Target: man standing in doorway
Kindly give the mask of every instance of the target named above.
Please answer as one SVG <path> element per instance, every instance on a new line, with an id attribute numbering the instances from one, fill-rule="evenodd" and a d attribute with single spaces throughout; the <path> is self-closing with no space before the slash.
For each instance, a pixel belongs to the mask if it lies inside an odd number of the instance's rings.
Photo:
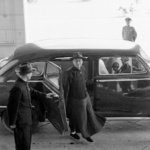
<path id="1" fill-rule="evenodd" d="M 132 26 L 130 26 L 130 24 L 132 20 L 132 19 L 128 17 L 125 19 L 126 23 L 126 27 L 125 25 L 122 29 L 122 36 L 123 40 L 125 40 L 135 42 L 135 41 L 137 37 L 137 33 L 134 27 Z"/>
<path id="2" fill-rule="evenodd" d="M 18 76 L 18 77 L 13 86 L 11 90 L 7 107 L 9 123 L 10 127 L 14 130 L 14 135 L 16 150 L 30 150 L 31 144 L 31 139 L 32 135 L 31 128 L 33 122 L 32 117 L 32 108 L 31 99 L 34 99 L 38 101 L 45 102 L 46 98 L 52 98 L 52 94 L 53 95 L 55 94 L 49 93 L 48 94 L 41 92 L 39 92 L 34 89 L 30 87 L 29 88 L 28 81 L 31 79 L 32 75 L 32 73 L 36 70 L 29 64 L 25 63 L 20 65 L 16 73 Z"/>
<path id="3" fill-rule="evenodd" d="M 91 101 L 86 88 L 86 71 L 84 67 L 82 65 L 85 58 L 83 57 L 81 52 L 75 52 L 72 58 L 71 58 L 73 65 L 72 67 L 66 70 L 64 80 L 64 94 L 66 103 L 67 117 L 69 118 L 70 136 L 77 140 L 81 139 L 77 133 L 81 133 L 82 137 L 86 139 L 89 143 L 94 141 L 90 137 L 95 134 L 101 130 L 105 123 L 106 119 L 103 117 L 95 113 L 92 107 Z"/>

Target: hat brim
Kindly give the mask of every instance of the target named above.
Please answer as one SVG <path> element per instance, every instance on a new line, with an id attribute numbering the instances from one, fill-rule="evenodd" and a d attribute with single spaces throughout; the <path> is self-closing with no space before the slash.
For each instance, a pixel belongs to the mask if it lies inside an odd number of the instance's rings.
<path id="1" fill-rule="evenodd" d="M 86 60 L 86 58 L 84 57 L 73 57 L 71 58 L 70 59 L 70 60 L 79 59 Z"/>

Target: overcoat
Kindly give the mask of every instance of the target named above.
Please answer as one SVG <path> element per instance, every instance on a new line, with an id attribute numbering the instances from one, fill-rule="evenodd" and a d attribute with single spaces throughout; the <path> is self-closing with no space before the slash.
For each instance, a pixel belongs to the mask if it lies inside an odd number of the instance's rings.
<path id="1" fill-rule="evenodd" d="M 67 117 L 72 120 L 75 128 L 77 132 L 81 133 L 84 138 L 90 137 L 91 136 L 96 133 L 100 131 L 104 125 L 106 119 L 100 115 L 96 114 L 93 109 L 92 106 L 91 101 L 86 88 L 86 77 L 85 72 L 86 74 L 85 68 L 82 67 L 80 70 L 76 68 L 73 66 L 66 71 L 64 77 L 64 86 L 63 84 L 64 90 L 64 95 L 66 102 Z"/>
<path id="2" fill-rule="evenodd" d="M 21 127 L 27 125 L 32 125 L 32 108 L 31 99 L 44 102 L 46 98 L 46 94 L 35 90 L 32 88 L 28 86 L 27 82 L 24 81 L 20 78 L 18 78 L 14 84 L 10 92 L 10 94 L 7 107 L 9 123 L 11 125 L 15 125 L 19 127 Z"/>

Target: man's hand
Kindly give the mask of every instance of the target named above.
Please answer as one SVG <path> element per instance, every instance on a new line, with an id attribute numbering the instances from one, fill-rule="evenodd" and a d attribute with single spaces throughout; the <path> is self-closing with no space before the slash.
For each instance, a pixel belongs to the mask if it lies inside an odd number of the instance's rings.
<path id="1" fill-rule="evenodd" d="M 48 98 L 59 97 L 54 93 L 48 93 L 47 95 L 46 93 L 46 98 Z"/>
<path id="2" fill-rule="evenodd" d="M 16 127 L 16 125 L 10 125 L 10 128 L 15 129 Z"/>

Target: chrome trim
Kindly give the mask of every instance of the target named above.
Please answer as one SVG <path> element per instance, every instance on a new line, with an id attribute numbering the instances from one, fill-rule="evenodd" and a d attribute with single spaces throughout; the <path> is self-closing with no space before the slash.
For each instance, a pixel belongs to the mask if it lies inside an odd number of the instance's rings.
<path id="1" fill-rule="evenodd" d="M 106 117 L 108 121 L 112 121 L 123 120 L 149 120 L 150 118 L 150 117 Z"/>
<path id="2" fill-rule="evenodd" d="M 15 80 L 8 80 L 7 82 L 11 83 L 12 81 L 14 84 Z"/>
<path id="3" fill-rule="evenodd" d="M 96 79 L 97 82 L 104 82 L 117 81 L 133 81 L 146 80 L 150 80 L 150 78 L 146 78 L 138 79 L 133 79 L 127 78 L 123 78 L 121 79 Z"/>
<path id="4" fill-rule="evenodd" d="M 45 80 L 50 83 L 54 85 L 55 86 L 57 86 L 55 87 L 59 89 L 59 85 L 58 87 L 54 82 L 50 81 L 45 75 Z"/>
<path id="5" fill-rule="evenodd" d="M 40 80 L 31 80 L 27 82 L 31 83 L 30 82 L 32 83 L 37 82 L 44 82 Z M 9 80 L 6 82 L 15 82 L 15 80 Z"/>
<path id="6" fill-rule="evenodd" d="M 47 61 L 47 63 L 51 64 L 57 68 L 61 69 L 61 67 L 50 61 Z"/>
<path id="7" fill-rule="evenodd" d="M 48 86 L 43 82 L 44 86 L 48 89 L 53 93 L 56 95 L 59 95 L 57 94 Z"/>
<path id="8" fill-rule="evenodd" d="M 0 106 L 0 108 L 7 108 L 7 106 Z"/>

